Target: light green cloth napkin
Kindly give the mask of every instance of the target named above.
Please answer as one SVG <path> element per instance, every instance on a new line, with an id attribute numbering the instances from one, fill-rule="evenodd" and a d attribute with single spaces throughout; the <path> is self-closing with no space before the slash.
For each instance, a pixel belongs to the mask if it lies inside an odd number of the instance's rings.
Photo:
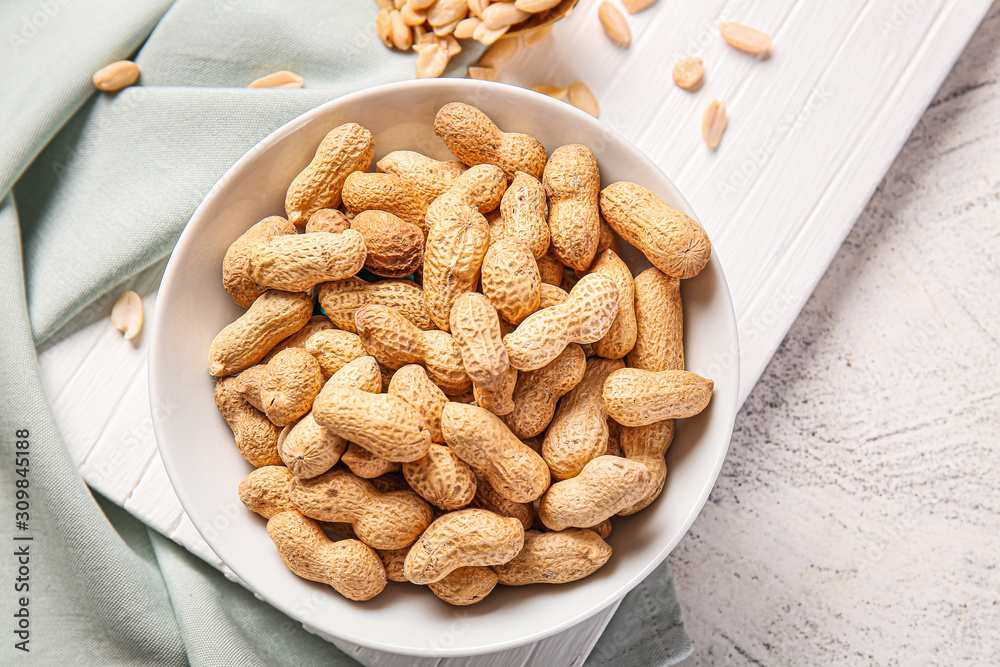
<path id="1" fill-rule="evenodd" d="M 329 99 L 373 84 L 412 78 L 414 56 L 385 50 L 374 35 L 374 4 L 368 0 L 177 0 L 6 0 L 0 12 L 0 77 L 4 90 L 0 102 L 0 305 L 6 321 L 0 331 L 4 405 L 0 412 L 0 541 L 0 583 L 0 665 L 350 665 L 356 662 L 114 505 L 90 494 L 61 440 L 40 382 L 36 353 L 71 318 L 99 296 L 167 254 L 196 206 L 224 171 L 249 148 L 282 123 Z M 666 563 L 628 595 L 586 664 L 672 665 L 691 653 Z M 142 69 L 141 85 L 115 94 L 94 94 L 90 74 L 109 62 L 133 56 Z M 304 90 L 247 90 L 248 82 L 278 69 L 290 69 L 307 79 Z M 21 597 L 27 598 L 30 654 L 16 649 Z M 27 591 L 12 591 L 20 566 L 13 551 L 28 545 Z M 28 493 L 27 531 L 16 528 L 19 485 Z M 27 443 L 28 468 L 22 476 L 14 462 L 19 440 Z M 471 48 L 457 58 L 449 73 L 460 76 L 476 53 Z"/>

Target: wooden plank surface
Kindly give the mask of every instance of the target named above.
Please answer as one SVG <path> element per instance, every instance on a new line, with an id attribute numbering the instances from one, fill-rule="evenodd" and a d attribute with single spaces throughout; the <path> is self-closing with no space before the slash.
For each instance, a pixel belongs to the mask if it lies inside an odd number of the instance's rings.
<path id="1" fill-rule="evenodd" d="M 596 21 L 596 1 L 582 0 L 576 12 L 543 45 L 523 51 L 501 69 L 501 80 L 527 85 L 585 80 L 601 100 L 603 121 L 638 145 L 679 185 L 712 235 L 729 279 L 741 332 L 742 396 L 747 395 L 857 217 L 989 5 L 985 0 L 879 0 L 838 3 L 711 1 L 679 5 L 663 2 L 629 19 L 635 36 L 630 50 L 619 50 L 608 42 Z M 147 313 L 151 313 L 162 263 L 129 282 L 79 316 L 40 356 L 45 385 L 71 453 L 91 486 L 217 567 L 222 566 L 183 513 L 156 453 L 151 425 L 157 411 L 171 406 L 149 406 L 145 380 L 146 340 L 127 344 L 106 320 L 114 295 L 130 287 L 143 295 Z M 454 665 L 581 665 L 614 609 L 536 645 L 489 657 L 444 661 Z M 771 58 L 760 62 L 725 46 L 714 27 L 719 20 L 742 21 L 773 33 L 775 45 Z M 725 99 L 730 111 L 729 128 L 717 152 L 709 151 L 700 138 L 700 115 L 711 99 Z M 670 66 L 682 55 L 698 55 L 706 62 L 706 84 L 694 95 L 677 89 L 670 81 Z M 438 663 L 390 656 L 337 643 L 366 665 L 429 665 Z M 718 363 L 731 363 L 723 353 Z"/>

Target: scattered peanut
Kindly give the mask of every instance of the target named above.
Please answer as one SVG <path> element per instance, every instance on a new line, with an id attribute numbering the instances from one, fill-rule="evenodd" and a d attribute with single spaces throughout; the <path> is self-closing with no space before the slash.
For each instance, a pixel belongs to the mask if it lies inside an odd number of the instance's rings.
<path id="1" fill-rule="evenodd" d="M 506 26 L 496 29 L 489 29 L 484 22 L 480 22 L 476 27 L 473 33 L 473 38 L 481 43 L 485 45 L 491 45 L 495 43 L 506 34 L 510 27 Z"/>
<path id="2" fill-rule="evenodd" d="M 529 18 L 529 13 L 516 7 L 515 2 L 511 1 L 494 1 L 482 13 L 482 20 L 488 29 L 493 30 L 508 28 Z"/>
<path id="3" fill-rule="evenodd" d="M 447 49 L 435 44 L 430 44 L 421 48 L 416 63 L 416 68 L 415 72 L 416 78 L 435 78 L 441 76 L 447 67 L 450 57 Z"/>
<path id="4" fill-rule="evenodd" d="M 131 341 L 140 333 L 143 323 L 143 311 L 142 300 L 136 292 L 130 290 L 125 292 L 116 300 L 111 313 L 111 323 L 113 327 L 124 333 L 124 338 Z"/>
<path id="5" fill-rule="evenodd" d="M 480 18 L 474 17 L 471 17 L 464 19 L 457 24 L 453 33 L 456 38 L 463 39 L 468 39 L 473 38 L 476 29 L 482 22 Z M 470 67 L 470 77 L 473 78 L 478 78 L 471 75 L 472 67 Z M 481 70 L 486 68 L 477 68 Z"/>
<path id="6" fill-rule="evenodd" d="M 529 13 L 540 13 L 551 9 L 558 5 L 561 0 L 516 0 L 515 4 L 517 8 Z"/>
<path id="7" fill-rule="evenodd" d="M 564 87 L 547 84 L 541 84 L 529 88 L 533 91 L 550 96 L 562 101 L 566 101 L 568 92 L 568 88 Z"/>
<path id="8" fill-rule="evenodd" d="M 96 72 L 92 77 L 95 87 L 99 90 L 107 92 L 115 92 L 133 85 L 137 82 L 140 75 L 139 67 L 132 61 L 118 61 L 107 66 Z"/>
<path id="9" fill-rule="evenodd" d="M 483 67 L 497 68 L 512 59 L 517 53 L 521 45 L 520 40 L 515 38 L 500 40 L 487 48 L 480 57 L 478 64 Z"/>
<path id="10" fill-rule="evenodd" d="M 628 21 L 618 8 L 607 0 L 603 0 L 599 6 L 598 11 L 598 16 L 604 30 L 609 39 L 618 46 L 624 48 L 629 46 L 631 39 L 631 30 Z"/>
<path id="11" fill-rule="evenodd" d="M 468 4 L 466 0 L 438 0 L 430 6 L 428 17 L 428 24 L 433 28 L 445 26 L 461 20 L 465 17 L 468 11 Z"/>
<path id="12" fill-rule="evenodd" d="M 392 6 L 388 7 L 382 7 L 378 13 L 375 21 L 376 27 L 376 31 L 380 39 L 386 47 L 390 49 L 394 47 L 393 35 Z"/>
<path id="13" fill-rule="evenodd" d="M 727 124 L 727 109 L 725 103 L 715 99 L 707 108 L 703 117 L 702 126 L 702 136 L 708 146 L 714 150 L 718 147 Z"/>
<path id="14" fill-rule="evenodd" d="M 583 82 L 578 80 L 573 82 L 568 86 L 567 93 L 567 98 L 570 104 L 586 112 L 595 117 L 600 116 L 600 108 L 596 98 L 592 90 Z"/>
<path id="15" fill-rule="evenodd" d="M 672 77 L 676 85 L 683 89 L 690 91 L 698 90 L 702 82 L 704 74 L 704 66 L 701 58 L 691 57 L 686 57 L 679 61 L 675 65 L 672 72 Z"/>
<path id="16" fill-rule="evenodd" d="M 403 16 L 399 10 L 393 10 L 389 12 L 389 17 L 391 29 L 390 33 L 393 46 L 398 50 L 407 51 L 412 45 L 412 33 Z"/>
<path id="17" fill-rule="evenodd" d="M 622 2 L 629 14 L 635 14 L 653 5 L 658 0 L 622 0 Z"/>
<path id="18" fill-rule="evenodd" d="M 470 66 L 468 69 L 468 74 L 469 78 L 478 80 L 497 81 L 498 74 L 496 68 L 486 67 L 478 67 Z"/>
<path id="19" fill-rule="evenodd" d="M 739 50 L 752 55 L 758 55 L 766 57 L 771 47 L 771 37 L 766 33 L 755 28 L 734 22 L 721 22 L 719 26 L 720 33 L 727 43 Z"/>
<path id="20" fill-rule="evenodd" d="M 426 22 L 428 13 L 426 8 L 419 9 L 413 6 L 413 3 L 407 2 L 400 11 L 405 24 L 412 27 L 421 25 Z"/>
<path id="21" fill-rule="evenodd" d="M 280 88 L 291 89 L 302 88 L 304 84 L 304 79 L 300 76 L 289 71 L 279 71 L 267 75 L 256 80 L 249 84 L 249 88 Z"/>

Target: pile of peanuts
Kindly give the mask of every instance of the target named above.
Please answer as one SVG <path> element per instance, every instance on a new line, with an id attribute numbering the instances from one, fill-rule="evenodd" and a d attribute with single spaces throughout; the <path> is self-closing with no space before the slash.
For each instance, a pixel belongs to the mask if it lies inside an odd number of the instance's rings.
<path id="1" fill-rule="evenodd" d="M 569 13 L 575 3 L 563 0 L 512 0 L 502 1 L 480 0 L 376 0 L 379 7 L 375 25 L 379 37 L 387 47 L 405 51 L 412 49 L 418 53 L 416 72 L 418 78 L 437 77 L 444 73 L 451 58 L 463 49 L 456 39 L 474 39 L 485 45 L 492 45 L 506 35 L 523 36 L 528 45 L 537 44 L 546 38 L 551 30 L 553 22 Z M 469 74 L 473 78 L 488 78 L 495 81 L 495 72 L 487 65 L 470 68 Z"/>
<path id="2" fill-rule="evenodd" d="M 391 580 L 426 586 L 448 604 L 467 605 L 483 600 L 497 584 L 566 583 L 591 575 L 610 558 L 611 517 L 632 514 L 651 504 L 663 489 L 675 420 L 701 413 L 711 399 L 713 381 L 684 370 L 681 280 L 698 274 L 709 260 L 712 245 L 700 225 L 636 183 L 616 182 L 602 190 L 596 157 L 583 145 L 564 145 L 550 154 L 529 135 L 502 132 L 481 109 L 452 102 L 438 111 L 433 128 L 458 160 L 440 161 L 404 149 L 390 152 L 368 173 L 375 149 L 371 132 L 354 122 L 332 129 L 286 192 L 286 217 L 269 217 L 252 226 L 229 247 L 223 262 L 223 286 L 246 312 L 217 335 L 208 354 L 217 407 L 231 428 L 240 453 L 257 469 L 241 482 L 238 494 L 247 508 L 261 515 L 282 560 L 298 576 L 328 584 L 351 600 L 370 600 Z M 641 250 L 654 266 L 634 278 L 619 255 L 621 239 Z"/>

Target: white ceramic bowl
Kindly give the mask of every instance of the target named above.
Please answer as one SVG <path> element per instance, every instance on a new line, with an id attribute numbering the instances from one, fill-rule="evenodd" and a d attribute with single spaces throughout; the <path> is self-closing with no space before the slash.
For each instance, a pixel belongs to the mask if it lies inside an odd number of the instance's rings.
<path id="1" fill-rule="evenodd" d="M 214 380 L 207 371 L 207 351 L 215 335 L 243 312 L 221 287 L 221 262 L 226 249 L 245 229 L 268 215 L 283 215 L 285 188 L 310 159 L 321 138 L 332 128 L 351 120 L 371 129 L 376 141 L 376 160 L 393 149 L 412 149 L 443 160 L 450 156 L 431 128 L 436 111 L 446 102 L 461 101 L 479 106 L 505 130 L 529 133 L 551 150 L 575 142 L 591 147 L 599 160 L 603 185 L 626 179 L 648 187 L 673 206 L 694 216 L 689 206 L 665 175 L 642 153 L 595 118 L 563 102 L 514 86 L 463 79 L 439 79 L 384 85 L 333 100 L 284 125 L 256 146 L 230 169 L 204 200 L 180 236 L 164 274 L 153 319 L 149 374 L 151 404 L 179 406 L 154 426 L 160 453 L 176 493 L 197 529 L 227 566 L 264 599 L 318 633 L 375 649 L 410 655 L 457 656 L 492 652 L 536 641 L 582 621 L 623 596 L 653 570 L 682 538 L 705 502 L 724 461 L 737 409 L 739 369 L 736 325 L 728 288 L 716 255 L 698 277 L 683 282 L 687 369 L 713 378 L 716 390 L 707 411 L 680 424 L 668 455 L 669 472 L 664 493 L 643 513 L 614 520 L 612 559 L 594 575 L 572 584 L 497 588 L 484 602 L 465 608 L 451 607 L 417 586 L 392 583 L 375 600 L 353 603 L 325 586 L 295 577 L 281 561 L 265 530 L 265 520 L 243 508 L 236 495 L 239 482 L 253 469 L 237 452 L 231 432 L 214 407 Z M 636 273 L 650 265 L 631 248 L 624 257 Z"/>

